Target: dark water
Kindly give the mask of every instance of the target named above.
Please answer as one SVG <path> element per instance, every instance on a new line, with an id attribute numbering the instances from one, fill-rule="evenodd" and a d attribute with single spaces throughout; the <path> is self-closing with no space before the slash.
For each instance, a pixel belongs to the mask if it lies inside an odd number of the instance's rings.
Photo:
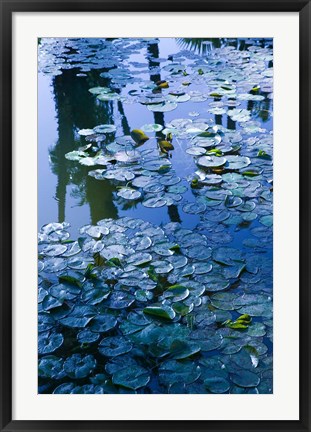
<path id="1" fill-rule="evenodd" d="M 211 248 L 224 245 L 252 256 L 252 264 L 258 259 L 258 284 L 248 285 L 248 279 L 233 282 L 233 292 L 239 295 L 254 294 L 272 296 L 272 227 L 264 218 L 272 212 L 262 195 L 241 195 L 243 202 L 256 201 L 258 214 L 250 208 L 249 217 L 235 223 L 212 222 L 207 216 L 213 204 L 204 213 L 192 214 L 183 210 L 186 203 L 196 203 L 203 192 L 189 186 L 198 167 L 196 158 L 186 152 L 196 132 L 173 138 L 174 149 L 168 157 L 173 169 L 181 179 L 180 185 L 187 186 L 180 202 L 155 208 L 144 207 L 143 200 L 127 201 L 117 196 L 120 184 L 110 180 L 97 180 L 88 173 L 102 167 L 81 165 L 76 161 L 68 160 L 67 154 L 87 144 L 89 138 L 79 135 L 79 130 L 90 129 L 103 124 L 116 125 L 116 132 L 106 135 L 104 143 L 98 143 L 98 150 L 123 135 L 129 135 L 133 129 L 141 129 L 143 125 L 156 123 L 165 128 L 177 119 L 192 120 L 191 128 L 200 122 L 219 127 L 224 142 L 227 133 L 234 140 L 241 132 L 241 156 L 251 157 L 250 169 L 264 169 L 253 177 L 243 176 L 251 186 L 258 180 L 260 194 L 269 194 L 272 189 L 271 159 L 256 159 L 262 150 L 264 158 L 272 154 L 272 104 L 271 73 L 273 65 L 271 40 L 217 39 L 209 40 L 164 38 L 150 41 L 105 41 L 104 47 L 98 41 L 82 40 L 68 42 L 67 47 L 64 40 L 41 41 L 39 48 L 38 92 L 39 96 L 38 127 L 38 209 L 38 229 L 52 222 L 68 222 L 71 238 L 76 241 L 81 227 L 88 224 L 95 225 L 103 219 L 138 218 L 157 226 L 164 226 L 170 222 L 179 223 L 181 228 L 192 230 L 211 237 L 218 232 L 228 235 L 228 241 L 211 239 Z M 175 73 L 167 74 L 167 67 L 181 58 L 185 69 L 193 70 L 193 62 L 198 65 L 196 73 L 204 78 L 196 76 L 185 90 L 204 95 L 201 101 L 196 101 L 194 93 L 189 100 L 177 104 L 177 108 L 167 112 L 153 112 L 128 96 L 131 91 L 141 92 L 145 83 L 154 84 L 166 78 L 174 88 Z M 256 311 L 252 316 L 252 323 L 265 323 L 266 331 L 256 339 L 258 349 L 260 385 L 245 385 L 235 383 L 228 392 L 248 392 L 271 393 L 272 316 L 265 311 L 262 315 Z M 251 114 L 249 118 L 233 120 L 228 107 L 235 97 L 210 96 L 211 89 L 221 86 L 237 85 L 241 94 L 259 95 L 262 99 L 240 98 L 237 108 Z M 99 86 L 116 89 L 120 99 L 101 102 L 88 89 Z M 229 373 L 237 374 L 227 357 L 231 352 L 225 349 L 207 350 L 203 357 L 215 361 L 225 356 Z M 168 392 L 156 375 L 152 374 L 146 392 Z M 69 382 L 62 376 L 51 385 L 43 378 L 41 391 L 51 393 L 57 385 Z M 146 132 L 150 139 L 144 144 L 143 149 L 154 149 L 161 133 Z M 125 63 L 127 72 L 116 79 L 108 73 L 111 69 L 122 68 Z M 224 78 L 234 66 L 242 75 L 236 77 Z M 216 76 L 207 80 L 204 60 Z M 238 309 L 227 307 L 233 320 L 239 316 Z M 177 72 L 178 85 L 194 76 L 185 74 L 183 79 Z M 184 392 L 181 385 L 173 382 L 173 393 Z M 221 384 L 210 392 L 227 392 Z M 189 392 L 202 393 L 200 384 Z M 81 386 L 91 384 L 83 379 L 75 383 Z M 117 67 L 112 56 L 120 52 Z M 64 359 L 68 356 L 62 347 L 59 355 Z M 264 239 L 264 244 L 260 245 L 260 236 L 254 236 L 258 231 Z M 93 348 L 89 352 L 101 363 Z M 220 109 L 219 113 L 208 112 L 215 107 Z M 243 174 L 243 170 L 238 169 L 228 171 Z M 160 89 L 159 94 L 166 94 L 170 90 Z M 66 334 L 67 342 L 76 335 Z M 213 173 L 222 174 L 227 171 L 212 170 Z M 256 89 L 257 83 L 262 81 L 262 88 Z M 50 308 L 43 308 L 43 313 L 49 313 Z M 223 100 L 229 101 L 229 105 L 222 105 Z M 82 351 L 77 348 L 68 354 Z M 205 370 L 207 382 L 211 378 Z M 221 75 L 218 84 L 217 69 Z M 251 270 L 246 276 L 253 278 Z M 235 64 L 235 54 L 240 63 Z M 249 53 L 252 61 L 248 66 Z M 50 280 L 55 283 L 54 275 Z"/>

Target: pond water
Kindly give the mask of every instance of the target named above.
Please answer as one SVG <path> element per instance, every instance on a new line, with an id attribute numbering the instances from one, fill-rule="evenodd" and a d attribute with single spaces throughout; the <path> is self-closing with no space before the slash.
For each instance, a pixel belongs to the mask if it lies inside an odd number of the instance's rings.
<path id="1" fill-rule="evenodd" d="M 272 393 L 272 290 L 273 95 L 273 48 L 271 39 L 46 39 L 38 40 L 38 102 L 39 306 L 39 393 Z"/>

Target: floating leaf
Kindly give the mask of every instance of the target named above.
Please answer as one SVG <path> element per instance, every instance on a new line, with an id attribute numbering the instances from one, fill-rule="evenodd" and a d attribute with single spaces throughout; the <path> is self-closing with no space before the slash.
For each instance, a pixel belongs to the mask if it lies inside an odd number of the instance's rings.
<path id="1" fill-rule="evenodd" d="M 251 160 L 247 157 L 246 157 L 235 155 L 226 155 L 226 162 L 225 167 L 226 169 L 235 170 L 239 170 L 248 166 L 249 164 L 250 166 Z"/>
<path id="2" fill-rule="evenodd" d="M 135 141 L 136 145 L 140 146 L 141 145 L 145 143 L 149 138 L 143 131 L 138 129 L 135 129 L 131 131 L 131 138 Z"/>
<path id="3" fill-rule="evenodd" d="M 237 385 L 241 387 L 255 387 L 260 383 L 260 379 L 256 373 L 246 370 L 241 370 L 231 375 L 231 377 L 232 381 Z"/>
<path id="4" fill-rule="evenodd" d="M 98 349 L 101 355 L 108 357 L 115 357 L 124 354 L 132 350 L 132 344 L 122 336 L 114 336 L 112 337 L 108 337 L 103 339 L 100 343 L 98 347 Z"/>
<path id="5" fill-rule="evenodd" d="M 40 333 L 38 339 L 38 350 L 39 354 L 47 354 L 51 353 L 55 351 L 62 345 L 64 341 L 64 337 L 61 333 L 51 332 L 46 332 L 44 333 Z"/>
<path id="6" fill-rule="evenodd" d="M 73 354 L 72 356 L 68 357 L 64 363 L 64 370 L 67 375 L 71 378 L 75 379 L 79 379 L 87 377 L 94 370 L 96 366 L 96 362 L 95 358 L 91 355 L 84 356 L 80 354 Z"/>
<path id="7" fill-rule="evenodd" d="M 209 168 L 213 168 L 218 167 L 225 165 L 226 161 L 227 161 L 226 158 L 222 157 L 212 156 L 202 156 L 197 160 L 198 165 Z"/>
<path id="8" fill-rule="evenodd" d="M 227 379 L 222 375 L 225 375 L 220 373 L 222 372 L 213 371 L 209 371 L 205 370 L 203 375 L 204 377 L 204 384 L 208 390 L 212 393 L 220 394 L 225 393 L 229 390 L 230 386 L 230 384 Z"/>
<path id="9" fill-rule="evenodd" d="M 74 307 L 74 308 L 69 315 L 68 315 L 64 318 L 60 319 L 60 322 L 64 325 L 69 327 L 78 328 L 82 328 L 86 326 L 92 319 L 96 314 L 96 310 L 90 306 L 80 306 L 78 305 Z"/>
<path id="10" fill-rule="evenodd" d="M 163 128 L 163 126 L 159 124 L 146 124 L 142 126 L 141 129 L 144 132 L 150 133 L 153 132 L 160 132 Z"/>
<path id="11" fill-rule="evenodd" d="M 150 315 L 157 318 L 163 318 L 169 320 L 170 320 L 174 319 L 175 315 L 176 315 L 173 309 L 170 307 L 166 305 L 151 305 L 143 309 L 145 314 Z"/>
<path id="12" fill-rule="evenodd" d="M 150 208 L 154 208 L 161 207 L 165 206 L 167 202 L 163 197 L 159 196 L 160 197 L 150 198 L 142 202 L 143 206 Z"/>
<path id="13" fill-rule="evenodd" d="M 164 295 L 166 298 L 170 298 L 175 302 L 181 301 L 188 297 L 189 296 L 189 292 L 188 288 L 185 287 L 177 284 L 178 285 L 174 285 L 165 290 Z"/>
<path id="14" fill-rule="evenodd" d="M 124 187 L 118 191 L 117 195 L 127 200 L 135 200 L 141 197 L 141 192 L 131 188 Z"/>
<path id="15" fill-rule="evenodd" d="M 134 390 L 136 390 L 147 385 L 150 380 L 150 376 L 148 371 L 142 367 L 137 365 L 133 365 L 120 370 L 115 372 L 113 376 L 112 380 L 114 384 L 128 388 Z"/>
<path id="16" fill-rule="evenodd" d="M 166 101 L 165 103 L 159 104 L 152 104 L 147 106 L 148 110 L 154 112 L 168 112 L 173 110 L 177 108 L 177 103 L 172 101 Z"/>
<path id="17" fill-rule="evenodd" d="M 51 356 L 46 356 L 41 359 L 40 359 L 38 367 L 38 375 L 41 377 L 52 379 L 62 379 L 66 375 L 63 369 L 63 360 L 60 358 L 53 356 L 49 355 Z"/>

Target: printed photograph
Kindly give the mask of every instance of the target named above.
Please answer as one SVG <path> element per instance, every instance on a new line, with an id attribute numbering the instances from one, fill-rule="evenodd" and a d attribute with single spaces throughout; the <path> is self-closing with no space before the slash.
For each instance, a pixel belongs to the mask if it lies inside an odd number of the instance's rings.
<path id="1" fill-rule="evenodd" d="M 273 394 L 273 38 L 146 38 L 38 38 L 38 394 L 209 394 Z"/>

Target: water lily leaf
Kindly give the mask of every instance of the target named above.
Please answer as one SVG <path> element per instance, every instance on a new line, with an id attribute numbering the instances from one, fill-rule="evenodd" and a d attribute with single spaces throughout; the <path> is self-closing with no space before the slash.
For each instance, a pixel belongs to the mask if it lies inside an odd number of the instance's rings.
<path id="1" fill-rule="evenodd" d="M 130 200 L 135 200 L 141 197 L 141 192 L 138 191 L 134 189 L 126 187 L 124 187 L 117 192 L 117 196 L 119 196 L 125 199 Z"/>
<path id="2" fill-rule="evenodd" d="M 149 291 L 141 289 L 135 292 L 135 296 L 137 300 L 143 302 L 147 302 L 147 301 L 152 299 L 153 297 L 153 293 Z"/>
<path id="3" fill-rule="evenodd" d="M 189 384 L 196 381 L 200 377 L 201 371 L 200 367 L 192 362 L 179 362 L 176 360 L 170 360 L 163 363 L 162 364 L 159 369 L 159 377 L 161 381 L 164 384 L 169 386 L 175 383 L 180 383 Z"/>
<path id="4" fill-rule="evenodd" d="M 123 369 L 116 371 L 113 375 L 112 380 L 114 384 L 128 388 L 134 390 L 136 390 L 147 385 L 150 380 L 150 376 L 148 371 L 142 367 L 137 365 L 133 365 Z"/>
<path id="5" fill-rule="evenodd" d="M 99 87 L 94 87 L 89 89 L 88 91 L 93 94 L 97 95 L 103 93 L 108 93 L 112 91 L 109 88 L 105 87 L 101 87 L 97 86 Z"/>
<path id="6" fill-rule="evenodd" d="M 67 358 L 64 363 L 64 370 L 67 375 L 71 378 L 76 379 L 80 379 L 89 376 L 91 372 L 95 369 L 97 363 L 95 358 L 91 355 L 84 356 L 80 354 L 74 354 Z"/>
<path id="7" fill-rule="evenodd" d="M 174 340 L 170 346 L 170 355 L 173 359 L 177 360 L 181 360 L 189 357 L 193 355 L 198 353 L 201 349 L 199 345 L 194 343 L 189 343 L 182 340 L 177 339 L 175 340 Z"/>
<path id="8" fill-rule="evenodd" d="M 167 298 L 171 298 L 173 302 L 177 302 L 181 301 L 185 299 L 189 296 L 189 292 L 188 288 L 185 287 L 177 284 L 178 285 L 174 285 L 165 290 L 164 295 Z"/>
<path id="9" fill-rule="evenodd" d="M 45 332 L 52 329 L 55 325 L 56 323 L 53 317 L 48 313 L 39 313 L 38 316 L 38 331 L 41 332 Z"/>
<path id="10" fill-rule="evenodd" d="M 174 318 L 176 314 L 175 313 L 175 312 L 170 306 L 166 305 L 158 305 L 154 304 L 144 308 L 143 312 L 148 315 L 150 315 L 157 318 L 163 318 L 169 320 L 175 319 Z"/>
<path id="11" fill-rule="evenodd" d="M 247 334 L 254 337 L 258 337 L 265 336 L 266 332 L 266 326 L 262 323 L 258 322 L 254 322 L 248 329 Z"/>
<path id="12" fill-rule="evenodd" d="M 264 226 L 271 227 L 273 224 L 273 216 L 271 215 L 265 215 L 267 216 L 263 216 L 259 219 L 260 223 L 264 225 Z"/>
<path id="13" fill-rule="evenodd" d="M 103 314 L 102 314 L 95 317 L 90 324 L 89 328 L 92 332 L 97 333 L 102 333 L 107 332 L 116 327 L 117 323 L 117 318 L 113 315 L 107 313 Z"/>
<path id="14" fill-rule="evenodd" d="M 224 247 L 220 247 L 218 248 L 213 250 L 212 255 L 213 260 L 217 261 L 219 263 L 226 265 L 233 265 L 237 263 L 235 262 L 243 262 L 245 261 L 243 252 L 234 248 Z"/>
<path id="15" fill-rule="evenodd" d="M 160 132 L 163 128 L 163 126 L 159 124 L 146 124 L 141 127 L 141 129 L 142 131 L 147 133 L 156 132 Z"/>
<path id="16" fill-rule="evenodd" d="M 93 129 L 80 129 L 78 132 L 78 134 L 82 136 L 86 136 L 93 135 L 94 133 Z"/>
<path id="17" fill-rule="evenodd" d="M 80 306 L 78 305 L 74 307 L 74 308 L 70 313 L 70 314 L 63 318 L 59 320 L 62 324 L 69 327 L 78 328 L 82 328 L 86 326 L 95 316 L 96 314 L 96 310 L 90 306 Z"/>
<path id="18" fill-rule="evenodd" d="M 101 355 L 108 357 L 115 357 L 124 354 L 132 350 L 132 345 L 128 340 L 121 336 L 115 336 L 111 337 L 103 338 L 98 347 L 98 349 Z"/>
<path id="19" fill-rule="evenodd" d="M 51 332 L 46 332 L 44 333 L 40 333 L 38 337 L 38 353 L 41 354 L 47 354 L 51 353 L 55 351 L 62 345 L 64 341 L 64 337 L 61 333 Z"/>
<path id="20" fill-rule="evenodd" d="M 100 303 L 109 296 L 110 292 L 110 291 L 107 286 L 106 288 L 95 288 L 87 290 L 82 293 L 81 299 L 85 304 L 90 305 L 95 305 Z"/>
<path id="21" fill-rule="evenodd" d="M 241 387 L 255 387 L 260 384 L 260 379 L 256 373 L 246 370 L 241 370 L 231 375 L 232 382 Z"/>
<path id="22" fill-rule="evenodd" d="M 237 308 L 236 307 L 233 303 L 236 297 L 236 294 L 224 292 L 220 292 L 211 296 L 211 304 L 218 309 L 225 310 L 234 310 Z"/>
<path id="23" fill-rule="evenodd" d="M 93 238 L 98 239 L 104 235 L 108 235 L 109 234 L 109 230 L 107 227 L 101 226 L 95 225 L 97 226 L 87 225 L 80 228 L 80 233 L 82 234 L 86 233 L 88 235 Z"/>
<path id="24" fill-rule="evenodd" d="M 165 274 L 170 272 L 173 270 L 173 266 L 168 262 L 163 260 L 164 261 L 161 260 L 157 261 L 153 261 L 154 270 L 156 274 Z"/>
<path id="25" fill-rule="evenodd" d="M 198 201 L 193 203 L 188 203 L 183 206 L 183 210 L 185 213 L 192 214 L 196 214 L 203 213 L 206 209 L 206 205 L 203 203 Z"/>
<path id="26" fill-rule="evenodd" d="M 103 92 L 99 94 L 98 93 L 97 98 L 98 100 L 106 102 L 107 101 L 117 100 L 120 99 L 120 95 L 119 94 L 114 92 L 104 93 Z"/>
<path id="27" fill-rule="evenodd" d="M 211 156 L 201 156 L 197 161 L 198 165 L 209 168 L 213 168 L 222 166 L 226 164 L 227 159 L 223 157 Z"/>
<path id="28" fill-rule="evenodd" d="M 62 303 L 63 300 L 72 300 L 77 297 L 80 293 L 80 288 L 75 285 L 69 284 L 56 284 L 58 285 L 53 285 L 50 289 L 50 293 L 52 296 L 56 298 Z"/>
<path id="29" fill-rule="evenodd" d="M 245 157 L 237 155 L 226 155 L 226 161 L 225 168 L 227 169 L 234 170 L 238 170 L 247 167 L 249 164 L 250 166 L 251 160 L 247 157 Z"/>
<path id="30" fill-rule="evenodd" d="M 227 115 L 234 121 L 245 122 L 251 120 L 251 112 L 245 109 L 233 109 L 227 111 Z"/>
<path id="31" fill-rule="evenodd" d="M 230 286 L 230 284 L 229 280 L 219 273 L 210 273 L 202 275 L 196 277 L 196 280 L 200 281 L 205 284 L 207 292 L 208 291 L 220 291 L 224 290 Z"/>
<path id="32" fill-rule="evenodd" d="M 195 274 L 197 274 L 197 275 L 209 273 L 212 269 L 213 267 L 212 263 L 206 262 L 196 262 L 198 263 L 194 263 Z"/>
<path id="33" fill-rule="evenodd" d="M 40 359 L 38 367 L 38 375 L 41 377 L 52 379 L 61 379 L 65 377 L 66 375 L 63 369 L 63 359 L 50 355 L 51 356 L 46 356 Z"/>
<path id="34" fill-rule="evenodd" d="M 142 202 L 143 206 L 150 208 L 154 208 L 161 207 L 165 206 L 167 202 L 163 197 L 159 196 L 159 197 L 150 198 Z"/>
<path id="35" fill-rule="evenodd" d="M 172 304 L 172 306 L 175 312 L 180 315 L 183 316 L 187 315 L 188 313 L 192 312 L 194 306 L 193 305 L 188 306 L 181 302 L 176 302 Z"/>
<path id="36" fill-rule="evenodd" d="M 77 336 L 77 340 L 82 344 L 88 344 L 96 342 L 99 338 L 101 336 L 97 333 L 95 333 L 88 329 L 87 329 L 80 331 Z"/>
<path id="37" fill-rule="evenodd" d="M 131 255 L 127 260 L 128 264 L 131 264 L 135 266 L 140 266 L 146 264 L 152 260 L 152 255 L 148 253 L 139 252 Z"/>
<path id="38" fill-rule="evenodd" d="M 99 134 L 112 133 L 116 131 L 116 126 L 111 124 L 101 124 L 103 125 L 99 125 L 93 128 L 93 131 Z"/>
<path id="39" fill-rule="evenodd" d="M 67 250 L 67 246 L 59 244 L 54 244 L 50 245 L 49 245 L 42 249 L 41 253 L 47 256 L 51 256 L 52 257 L 62 255 Z"/>
<path id="40" fill-rule="evenodd" d="M 225 393 L 229 390 L 230 386 L 230 384 L 226 378 L 224 377 L 222 373 L 217 371 L 211 370 L 205 370 L 203 374 L 204 378 L 204 383 L 207 389 L 212 393 L 220 394 Z"/>
<path id="41" fill-rule="evenodd" d="M 177 108 L 178 104 L 174 101 L 166 101 L 166 102 L 159 104 L 149 104 L 147 107 L 149 111 L 156 112 L 168 112 L 173 110 Z"/>
<path id="42" fill-rule="evenodd" d="M 149 140 L 149 138 L 144 132 L 144 131 L 137 129 L 135 129 L 131 131 L 131 137 L 135 142 L 137 146 L 139 146 L 143 144 L 147 141 Z"/>
<path id="43" fill-rule="evenodd" d="M 194 245 L 196 246 L 189 247 L 187 252 L 186 255 L 190 258 L 194 258 L 200 261 L 204 261 L 210 258 L 212 254 L 212 249 L 203 245 Z"/>
<path id="44" fill-rule="evenodd" d="M 123 309 L 129 307 L 135 301 L 135 297 L 131 294 L 127 292 L 119 291 L 115 291 L 110 295 L 108 303 L 108 307 L 111 309 Z"/>
<path id="45" fill-rule="evenodd" d="M 205 154 L 206 150 L 202 147 L 196 146 L 192 146 L 187 149 L 186 152 L 187 153 L 194 156 L 200 156 L 204 154 Z"/>

